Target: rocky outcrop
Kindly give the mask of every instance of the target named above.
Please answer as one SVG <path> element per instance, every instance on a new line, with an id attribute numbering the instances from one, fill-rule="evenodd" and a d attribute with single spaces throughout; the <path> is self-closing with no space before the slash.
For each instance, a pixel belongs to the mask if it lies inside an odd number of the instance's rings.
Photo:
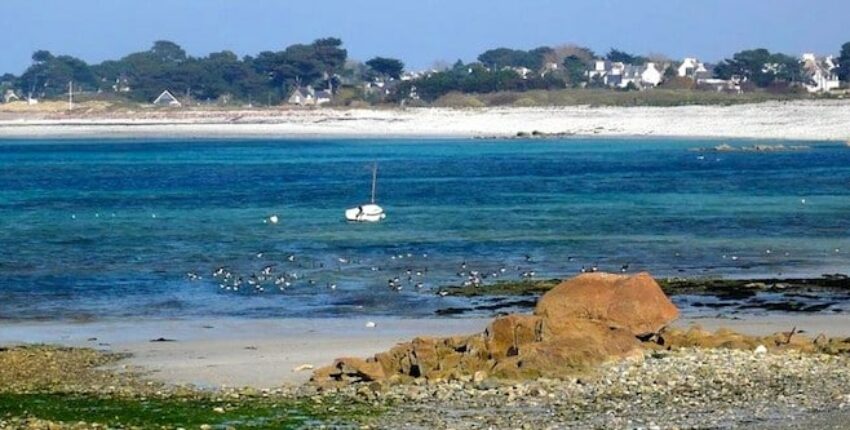
<path id="1" fill-rule="evenodd" d="M 842 355 L 850 354 L 850 338 L 830 338 L 822 334 L 817 335 L 812 338 L 793 328 L 789 331 L 776 333 L 765 336 L 752 336 L 721 328 L 713 332 L 704 329 L 698 326 L 693 326 L 686 329 L 666 328 L 650 343 L 644 345 L 649 348 L 662 349 L 697 348 L 718 349 L 730 349 L 756 351 L 760 348 L 772 352 L 779 352 L 792 350 L 807 353 Z"/>
<path id="2" fill-rule="evenodd" d="M 643 357 L 640 339 L 654 336 L 678 316 L 678 311 L 651 276 L 645 273 L 631 276 L 595 273 L 582 275 L 562 283 L 541 298 L 533 315 L 510 315 L 497 318 L 481 334 L 444 338 L 417 338 L 367 359 L 345 358 L 336 360 L 333 365 L 318 369 L 311 380 L 320 385 L 348 384 L 354 382 L 403 382 L 418 378 L 435 379 L 483 379 L 487 377 L 522 379 L 541 377 L 562 377 L 581 372 L 608 361 Z"/>
<path id="3" fill-rule="evenodd" d="M 334 380 L 346 383 L 367 382 L 384 380 L 386 377 L 383 366 L 379 363 L 373 360 L 365 360 L 358 358 L 340 358 L 334 361 L 334 365 L 319 369 L 314 372 L 313 378 L 319 380 Z"/>
<path id="4" fill-rule="evenodd" d="M 556 333 L 570 331 L 575 320 L 586 320 L 595 321 L 612 328 L 625 330 L 637 337 L 649 336 L 659 331 L 679 316 L 679 311 L 670 301 L 653 278 L 647 273 L 641 273 L 631 276 L 602 273 L 587 273 L 563 282 L 542 296 L 533 312 L 546 320 L 548 329 Z"/>

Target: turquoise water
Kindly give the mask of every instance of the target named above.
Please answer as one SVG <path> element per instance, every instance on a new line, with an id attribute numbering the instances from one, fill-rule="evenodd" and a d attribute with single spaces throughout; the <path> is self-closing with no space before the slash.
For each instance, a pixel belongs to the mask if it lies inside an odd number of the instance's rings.
<path id="1" fill-rule="evenodd" d="M 535 277 L 566 276 L 595 265 L 604 270 L 648 270 L 659 276 L 712 275 L 747 277 L 847 272 L 850 255 L 850 147 L 820 142 L 807 150 L 777 153 L 698 153 L 689 149 L 727 143 L 740 147 L 754 142 L 640 139 L 488 140 L 330 140 L 165 140 L 143 141 L 91 140 L 0 140 L 0 318 L 75 318 L 207 316 L 285 317 L 362 314 L 431 315 L 435 309 L 463 302 L 435 294 L 439 286 L 464 281 L 457 273 L 473 270 L 490 275 L 485 283 L 535 272 Z M 389 215 L 381 224 L 350 224 L 343 221 L 343 209 L 368 201 L 372 161 L 379 162 L 378 199 Z M 249 286 L 250 276 L 273 264 L 271 281 Z M 234 275 L 228 281 L 211 275 L 221 265 Z M 398 277 L 401 291 L 388 287 L 388 280 Z M 281 219 L 277 225 L 266 222 L 273 213 Z M 271 282 L 283 275 L 288 285 Z M 240 290 L 229 289 L 240 276 Z"/>

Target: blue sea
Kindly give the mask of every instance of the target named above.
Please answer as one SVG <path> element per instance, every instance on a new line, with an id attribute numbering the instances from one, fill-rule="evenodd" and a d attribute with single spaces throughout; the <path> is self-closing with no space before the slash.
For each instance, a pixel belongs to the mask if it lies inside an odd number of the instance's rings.
<path id="1" fill-rule="evenodd" d="M 394 139 L 236 140 L 0 140 L 0 319 L 84 319 L 146 317 L 316 317 L 358 315 L 426 316 L 441 308 L 464 305 L 464 299 L 438 296 L 439 287 L 464 281 L 458 272 L 476 271 L 488 276 L 484 284 L 534 273 L 535 278 L 570 276 L 592 266 L 611 271 L 649 271 L 658 276 L 711 276 L 742 277 L 816 275 L 850 271 L 850 148 L 838 143 L 783 143 L 787 145 L 809 145 L 809 149 L 773 153 L 692 151 L 725 143 L 738 147 L 771 142 L 658 139 L 574 139 L 558 140 L 444 140 Z M 373 162 L 378 164 L 378 202 L 388 213 L 386 221 L 376 224 L 345 223 L 343 210 L 368 201 Z M 213 276 L 220 267 L 231 276 Z"/>

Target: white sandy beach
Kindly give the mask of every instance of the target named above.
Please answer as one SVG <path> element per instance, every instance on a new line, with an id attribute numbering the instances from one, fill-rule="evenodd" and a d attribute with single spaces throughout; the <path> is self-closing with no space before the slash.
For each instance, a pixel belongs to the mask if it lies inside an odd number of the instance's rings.
<path id="1" fill-rule="evenodd" d="M 586 107 L 448 109 L 444 108 L 381 109 L 345 109 L 195 110 L 163 111 L 152 110 L 118 113 L 50 113 L 0 112 L 0 137 L 12 138 L 55 137 L 115 137 L 119 138 L 172 137 L 193 138 L 328 137 L 511 137 L 520 132 L 560 133 L 579 136 L 640 136 L 817 140 L 847 141 L 850 137 L 850 100 L 779 102 L 725 106 L 639 107 Z"/>
<path id="2" fill-rule="evenodd" d="M 293 371 L 296 367 L 307 364 L 317 367 L 330 364 L 334 358 L 346 356 L 367 357 L 418 336 L 441 336 L 471 334 L 483 330 L 491 319 L 427 319 L 373 318 L 369 319 L 294 319 L 257 320 L 243 319 L 103 321 L 87 323 L 43 322 L 3 323 L 0 327 L 0 345 L 43 343 L 71 346 L 84 346 L 133 355 L 122 363 L 149 371 L 152 378 L 171 383 L 190 383 L 202 386 L 249 386 L 264 388 L 306 382 L 312 370 Z M 698 324 L 707 329 L 725 327 L 752 335 L 764 335 L 796 328 L 814 336 L 821 333 L 831 336 L 850 336 L 850 315 L 817 315 L 787 315 L 749 316 L 742 319 L 685 318 L 675 323 L 678 328 Z M 376 328 L 366 328 L 366 321 L 376 321 Z M 150 342 L 158 338 L 172 339 L 172 342 Z"/>
<path id="3" fill-rule="evenodd" d="M 308 381 L 311 370 L 293 371 L 296 367 L 308 364 L 318 368 L 332 363 L 335 358 L 346 356 L 366 357 L 418 336 L 443 336 L 469 334 L 481 331 L 489 323 L 489 319 L 411 319 L 378 317 L 359 319 L 291 319 L 257 320 L 244 319 L 104 321 L 88 323 L 42 322 L 0 323 L 0 345 L 29 344 L 41 343 L 94 348 L 133 355 L 122 364 L 141 367 L 150 372 L 152 378 L 173 383 L 190 383 L 202 386 L 250 386 L 265 388 Z M 150 342 L 159 338 L 174 340 L 167 342 Z M 377 323 L 374 328 L 365 327 L 368 321 Z"/>

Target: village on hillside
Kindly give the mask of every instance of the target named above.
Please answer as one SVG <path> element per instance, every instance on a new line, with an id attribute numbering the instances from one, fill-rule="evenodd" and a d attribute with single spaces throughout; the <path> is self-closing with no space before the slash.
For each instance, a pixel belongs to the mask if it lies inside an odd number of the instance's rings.
<path id="1" fill-rule="evenodd" d="M 42 100 L 68 100 L 71 107 L 74 101 L 96 100 L 123 101 L 156 107 L 175 108 L 206 105 L 252 107 L 291 105 L 304 107 L 389 105 L 428 106 L 453 93 L 476 94 L 538 90 L 591 89 L 614 91 L 651 91 L 655 89 L 732 94 L 759 92 L 800 97 L 843 97 L 847 92 L 848 71 L 850 67 L 850 43 L 843 46 L 840 56 L 805 53 L 798 57 L 757 49 L 739 52 L 731 58 L 712 64 L 693 57 L 673 60 L 658 56 L 647 58 L 613 49 L 605 55 L 598 55 L 589 49 L 572 45 L 536 48 L 528 51 L 500 48 L 483 52 L 475 62 L 435 66 L 426 70 L 406 71 L 402 60 L 376 57 L 364 63 L 349 59 L 340 39 L 318 39 L 310 45 L 293 45 L 280 52 L 263 52 L 256 56 L 240 58 L 227 51 L 199 58 L 191 57 L 174 42 L 158 41 L 149 51 L 131 54 L 119 60 L 90 65 L 77 58 L 40 51 L 33 54 L 33 64 L 20 77 L 8 73 L 0 77 L 0 93 L 4 104 L 36 105 Z"/>

